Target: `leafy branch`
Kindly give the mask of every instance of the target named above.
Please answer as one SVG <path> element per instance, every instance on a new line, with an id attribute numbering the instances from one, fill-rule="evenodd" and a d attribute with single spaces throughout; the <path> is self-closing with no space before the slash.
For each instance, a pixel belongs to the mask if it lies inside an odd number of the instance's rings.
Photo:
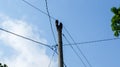
<path id="1" fill-rule="evenodd" d="M 111 10 L 114 14 L 114 15 L 111 20 L 112 23 L 111 24 L 112 31 L 114 32 L 114 36 L 118 37 L 120 34 L 120 6 L 119 8 L 113 7 L 112 6 Z"/>

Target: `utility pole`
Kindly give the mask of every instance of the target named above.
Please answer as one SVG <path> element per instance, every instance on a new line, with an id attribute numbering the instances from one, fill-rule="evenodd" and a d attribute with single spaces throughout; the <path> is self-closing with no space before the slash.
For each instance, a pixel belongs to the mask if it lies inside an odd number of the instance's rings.
<path id="1" fill-rule="evenodd" d="M 58 67 L 63 67 L 63 63 L 64 65 L 63 60 L 63 54 L 62 41 L 62 28 L 63 26 L 61 22 L 60 24 L 58 20 L 56 20 L 55 23 L 56 23 L 56 27 L 58 34 Z"/>

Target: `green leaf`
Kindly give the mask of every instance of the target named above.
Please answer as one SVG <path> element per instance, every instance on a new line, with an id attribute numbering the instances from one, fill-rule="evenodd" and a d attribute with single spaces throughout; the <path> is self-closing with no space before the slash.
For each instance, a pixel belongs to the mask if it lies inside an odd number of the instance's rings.
<path id="1" fill-rule="evenodd" d="M 119 32 L 117 31 L 115 31 L 114 34 L 114 36 L 118 37 L 119 36 Z"/>
<path id="2" fill-rule="evenodd" d="M 116 7 L 112 7 L 114 8 L 111 8 L 111 10 L 114 14 L 118 14 L 118 11 Z"/>
<path id="3" fill-rule="evenodd" d="M 120 16 L 120 6 L 118 9 L 118 13 Z"/>

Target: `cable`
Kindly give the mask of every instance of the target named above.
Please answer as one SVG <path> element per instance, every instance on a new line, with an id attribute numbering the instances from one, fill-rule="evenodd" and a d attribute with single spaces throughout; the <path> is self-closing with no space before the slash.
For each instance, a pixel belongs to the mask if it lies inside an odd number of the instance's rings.
<path id="1" fill-rule="evenodd" d="M 102 42 L 107 41 L 117 40 L 120 39 L 120 38 L 111 38 L 109 39 L 105 39 L 99 40 L 89 41 L 77 43 L 73 43 L 69 44 L 71 43 L 67 44 L 62 45 L 64 46 L 75 45 L 87 44 L 92 43 Z"/>
<path id="2" fill-rule="evenodd" d="M 48 7 L 48 3 L 47 0 L 45 0 L 46 5 L 46 9 L 49 19 L 51 29 L 53 36 L 55 42 L 57 45 L 57 42 L 55 36 L 52 25 L 51 19 Z"/>
<path id="3" fill-rule="evenodd" d="M 62 46 L 74 45 L 78 44 L 82 44 L 93 43 L 101 41 L 107 41 L 119 39 L 120 38 L 113 38 L 111 39 L 107 39 L 103 40 L 105 39 L 101 40 L 98 40 L 85 42 L 76 43 L 70 44 L 65 44 Z M 24 0 L 21 0 L 24 2 L 35 9 L 44 14 L 48 16 L 49 15 L 40 9 L 36 7 L 28 2 Z M 56 18 L 52 16 L 49 17 L 52 18 L 54 20 L 56 20 Z"/>
<path id="4" fill-rule="evenodd" d="M 42 46 L 46 46 L 50 48 L 52 47 L 47 44 L 45 44 L 41 42 L 36 41 L 27 37 L 25 37 L 21 35 L 19 35 L 10 31 L 6 30 L 2 28 L 0 28 L 0 30 L 11 34 L 22 38 L 36 43 L 39 44 L 44 45 Z"/>
<path id="5" fill-rule="evenodd" d="M 56 37 L 55 39 L 55 34 L 54 34 L 52 25 L 51 18 L 48 7 L 48 3 L 47 0 L 45 0 L 46 5 L 47 15 L 48 15 L 51 28 L 51 32 L 52 31 L 55 43 L 57 44 Z M 64 67 L 67 67 L 65 63 L 63 61 Z M 57 20 L 55 18 L 52 19 Z"/>
<path id="6" fill-rule="evenodd" d="M 53 53 L 50 61 L 48 67 L 50 67 L 54 56 L 55 54 L 55 50 Z M 56 49 L 56 48 L 55 47 L 55 49 Z"/>
<path id="7" fill-rule="evenodd" d="M 0 30 L 13 35 L 20 37 L 27 40 L 31 41 L 35 43 L 40 44 L 49 48 L 55 52 L 53 53 L 56 53 L 58 55 L 57 51 L 52 48 L 54 47 L 52 47 L 47 44 L 42 43 L 29 38 L 25 37 L 21 35 L 19 35 L 10 31 L 6 30 L 2 28 L 0 28 Z"/>
<path id="8" fill-rule="evenodd" d="M 70 46 L 74 52 L 78 57 L 81 61 L 85 67 L 87 67 L 83 60 L 82 59 L 77 52 L 73 47 L 71 44 Z M 68 43 L 71 43 L 69 41 L 63 33 L 63 36 Z"/>
<path id="9" fill-rule="evenodd" d="M 81 54 L 85 59 L 86 60 L 90 67 L 92 67 L 92 66 L 82 51 L 79 47 L 78 45 L 75 45 Z M 64 28 L 65 30 L 68 34 L 74 43 L 76 43 L 72 36 L 71 35 L 65 27 Z"/>
<path id="10" fill-rule="evenodd" d="M 48 16 L 49 16 L 47 13 L 38 8 L 27 1 L 25 0 L 21 0 L 24 2 L 35 9 L 44 14 Z M 55 20 L 57 19 L 52 16 L 49 17 Z"/>
<path id="11" fill-rule="evenodd" d="M 35 9 L 44 14 L 48 16 L 49 16 L 47 13 L 36 7 L 30 3 L 24 0 L 21 0 L 24 2 Z M 55 20 L 57 19 L 52 16 L 50 16 L 51 19 Z M 67 66 L 64 62 L 64 66 L 67 67 Z M 50 50 L 51 48 L 54 52 L 53 48 L 50 47 Z M 57 54 L 58 54 L 56 50 L 55 52 Z"/>
<path id="12" fill-rule="evenodd" d="M 57 48 L 56 50 L 57 45 L 53 45 L 55 46 L 51 46 L 53 47 L 52 49 L 58 56 Z M 68 67 L 67 66 L 64 61 L 64 67 Z M 50 67 L 50 64 L 52 63 L 50 63 L 48 67 Z M 53 49 L 54 48 L 56 49 Z"/>
<path id="13" fill-rule="evenodd" d="M 24 2 L 35 9 L 44 14 L 55 20 L 56 20 L 56 19 L 45 12 L 38 8 L 33 5 L 27 1 L 25 0 L 21 0 Z M 50 49 L 54 50 L 53 49 L 53 48 L 50 47 Z M 56 53 L 57 55 L 57 52 Z"/>
<path id="14" fill-rule="evenodd" d="M 56 20 L 54 17 L 50 16 L 49 11 L 48 12 L 47 1 L 46 1 L 46 9 L 47 9 L 47 13 L 41 10 L 42 10 L 34 6 L 35 6 L 25 0 L 21 0 L 30 6 L 32 7 L 40 12 L 46 15 L 49 16 L 49 21 L 50 21 L 51 29 L 52 30 L 53 36 L 54 37 L 54 40 L 56 42 L 55 35 L 54 35 L 53 28 L 52 28 L 52 24 L 51 24 L 51 17 L 53 19 Z M 48 14 L 47 14 L 48 13 Z"/>

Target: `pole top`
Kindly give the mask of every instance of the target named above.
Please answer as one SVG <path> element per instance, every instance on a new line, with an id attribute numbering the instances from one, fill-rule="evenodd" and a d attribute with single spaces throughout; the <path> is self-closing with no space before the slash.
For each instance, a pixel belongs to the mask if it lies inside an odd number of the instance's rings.
<path id="1" fill-rule="evenodd" d="M 62 31 L 63 25 L 60 21 L 60 24 L 58 20 L 55 21 L 55 22 L 57 30 L 57 31 L 60 30 Z"/>

